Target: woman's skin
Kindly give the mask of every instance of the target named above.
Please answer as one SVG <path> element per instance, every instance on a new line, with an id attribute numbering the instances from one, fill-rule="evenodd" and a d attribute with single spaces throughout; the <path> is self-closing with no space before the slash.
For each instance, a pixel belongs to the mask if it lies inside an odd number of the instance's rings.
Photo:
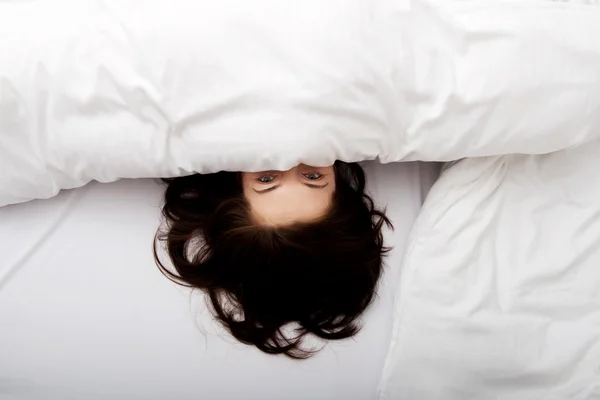
<path id="1" fill-rule="evenodd" d="M 244 194 L 251 208 L 252 214 L 259 223 L 276 226 L 290 224 L 296 222 L 309 222 L 317 220 L 325 215 L 330 206 L 335 188 L 335 175 L 333 166 L 325 167 L 314 167 L 302 164 L 287 171 L 279 171 L 245 172 L 241 173 Z"/>

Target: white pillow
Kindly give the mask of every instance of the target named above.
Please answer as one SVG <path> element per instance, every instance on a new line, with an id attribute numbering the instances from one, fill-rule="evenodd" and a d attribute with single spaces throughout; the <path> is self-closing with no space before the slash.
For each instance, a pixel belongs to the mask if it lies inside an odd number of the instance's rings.
<path id="1" fill-rule="evenodd" d="M 300 162 L 318 165 L 330 164 L 336 159 L 351 161 L 379 158 L 383 162 L 417 160 L 445 160 L 514 152 L 543 153 L 582 143 L 600 135 L 600 11 L 598 2 L 499 1 L 283 0 L 34 0 L 0 3 L 0 205 L 53 196 L 59 189 L 81 186 L 90 180 L 111 181 L 123 177 L 154 177 L 223 170 L 287 169 Z"/>

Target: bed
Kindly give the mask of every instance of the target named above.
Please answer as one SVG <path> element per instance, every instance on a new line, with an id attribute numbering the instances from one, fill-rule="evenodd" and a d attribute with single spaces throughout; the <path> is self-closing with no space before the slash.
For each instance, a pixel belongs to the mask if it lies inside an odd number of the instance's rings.
<path id="1" fill-rule="evenodd" d="M 367 312 L 363 331 L 353 339 L 327 345 L 323 351 L 310 360 L 301 362 L 266 355 L 253 348 L 239 344 L 216 326 L 207 312 L 202 295 L 176 286 L 160 274 L 153 261 L 151 245 L 159 220 L 162 186 L 154 180 L 123 180 L 108 184 L 92 183 L 82 188 L 63 192 L 54 198 L 0 208 L 0 322 L 0 400 L 136 399 L 197 398 L 210 400 L 251 399 L 330 399 L 357 400 L 376 399 L 377 387 L 390 339 L 393 304 L 400 264 L 408 234 L 426 193 L 436 177 L 437 165 L 414 163 L 385 165 L 373 163 L 367 165 L 371 191 L 380 205 L 385 203 L 396 230 L 386 232 L 386 241 L 395 247 L 389 258 L 377 300 Z"/>
<path id="2" fill-rule="evenodd" d="M 600 186 L 600 0 L 355 0 L 306 0 L 290 3 L 279 0 L 56 0 L 0 1 L 0 399 L 162 399 L 166 398 L 239 399 L 509 399 L 600 399 L 600 346 L 599 342 Z M 435 166 L 370 164 L 371 188 L 397 227 L 385 237 L 394 246 L 377 300 L 365 315 L 365 329 L 353 340 L 330 344 L 315 358 L 303 363 L 266 356 L 229 338 L 213 324 L 201 297 L 167 281 L 154 266 L 151 249 L 163 189 L 153 180 L 124 180 L 109 184 L 85 183 L 184 175 L 193 172 L 285 170 L 299 164 L 330 165 L 335 161 L 450 162 L 420 209 L 435 174 Z"/>
<path id="3" fill-rule="evenodd" d="M 416 223 L 403 266 L 395 311 L 394 331 L 380 389 L 380 399 L 507 400 L 531 400 L 600 399 L 600 174 L 600 141 L 546 155 L 514 155 L 464 160 L 448 165 L 432 189 Z"/>

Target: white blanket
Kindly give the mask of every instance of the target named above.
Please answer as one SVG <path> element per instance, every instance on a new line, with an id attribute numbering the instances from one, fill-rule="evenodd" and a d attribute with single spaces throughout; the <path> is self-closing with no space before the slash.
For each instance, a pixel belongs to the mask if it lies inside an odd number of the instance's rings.
<path id="1" fill-rule="evenodd" d="M 405 262 L 395 313 L 395 325 L 391 349 L 381 383 L 380 399 L 501 400 L 530 400 L 600 399 L 600 141 L 587 145 L 542 156 L 517 155 L 463 160 L 447 168 L 430 193 L 415 227 Z"/>
<path id="2" fill-rule="evenodd" d="M 26 1 L 0 1 L 0 206 L 55 195 L 59 190 L 81 186 L 92 180 L 107 182 L 115 179 L 182 175 L 193 172 L 287 169 L 302 162 L 312 165 L 330 165 L 334 160 L 435 161 L 514 153 L 542 154 L 600 138 L 600 0 L 352 0 L 30 0 Z"/>

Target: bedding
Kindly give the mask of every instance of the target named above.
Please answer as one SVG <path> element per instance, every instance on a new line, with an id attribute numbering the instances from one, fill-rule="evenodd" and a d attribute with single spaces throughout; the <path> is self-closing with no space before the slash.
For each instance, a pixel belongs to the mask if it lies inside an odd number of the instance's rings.
<path id="1" fill-rule="evenodd" d="M 292 1 L 270 0 L 56 0 L 0 1 L 0 205 L 51 197 L 61 189 L 81 186 L 91 180 L 106 182 L 122 178 L 176 176 L 198 171 L 287 169 L 301 162 L 314 165 L 331 164 L 334 160 L 355 161 L 378 159 L 383 162 L 419 160 L 447 161 L 470 157 L 516 153 L 545 153 L 588 142 L 600 135 L 600 5 L 599 1 L 503 0 L 312 0 Z"/>
<path id="2" fill-rule="evenodd" d="M 394 246 L 387 263 L 377 298 L 364 315 L 364 329 L 351 340 L 330 343 L 317 355 L 307 361 L 293 361 L 281 356 L 270 356 L 237 342 L 216 325 L 208 313 L 202 295 L 177 286 L 161 275 L 154 263 L 151 244 L 158 224 L 163 186 L 152 180 L 124 180 L 109 184 L 92 183 L 83 188 L 63 192 L 52 199 L 4 207 L 0 211 L 0 400 L 104 400 L 108 399 L 153 400 L 193 398 L 212 400 L 307 400 L 375 400 L 377 385 L 389 343 L 392 319 L 392 306 L 397 283 L 398 268 L 409 231 L 427 192 L 437 175 L 437 166 L 414 163 L 383 165 L 372 163 L 366 166 L 369 189 L 378 205 L 387 205 L 388 215 L 395 224 L 395 231 L 385 231 L 386 243 Z"/>
<path id="3" fill-rule="evenodd" d="M 447 167 L 430 192 L 414 228 L 403 264 L 396 304 L 391 345 L 380 385 L 380 399 L 509 400 L 585 400 L 600 399 L 600 173 L 600 140 L 585 145 L 545 155 L 514 155 L 462 160 Z"/>

